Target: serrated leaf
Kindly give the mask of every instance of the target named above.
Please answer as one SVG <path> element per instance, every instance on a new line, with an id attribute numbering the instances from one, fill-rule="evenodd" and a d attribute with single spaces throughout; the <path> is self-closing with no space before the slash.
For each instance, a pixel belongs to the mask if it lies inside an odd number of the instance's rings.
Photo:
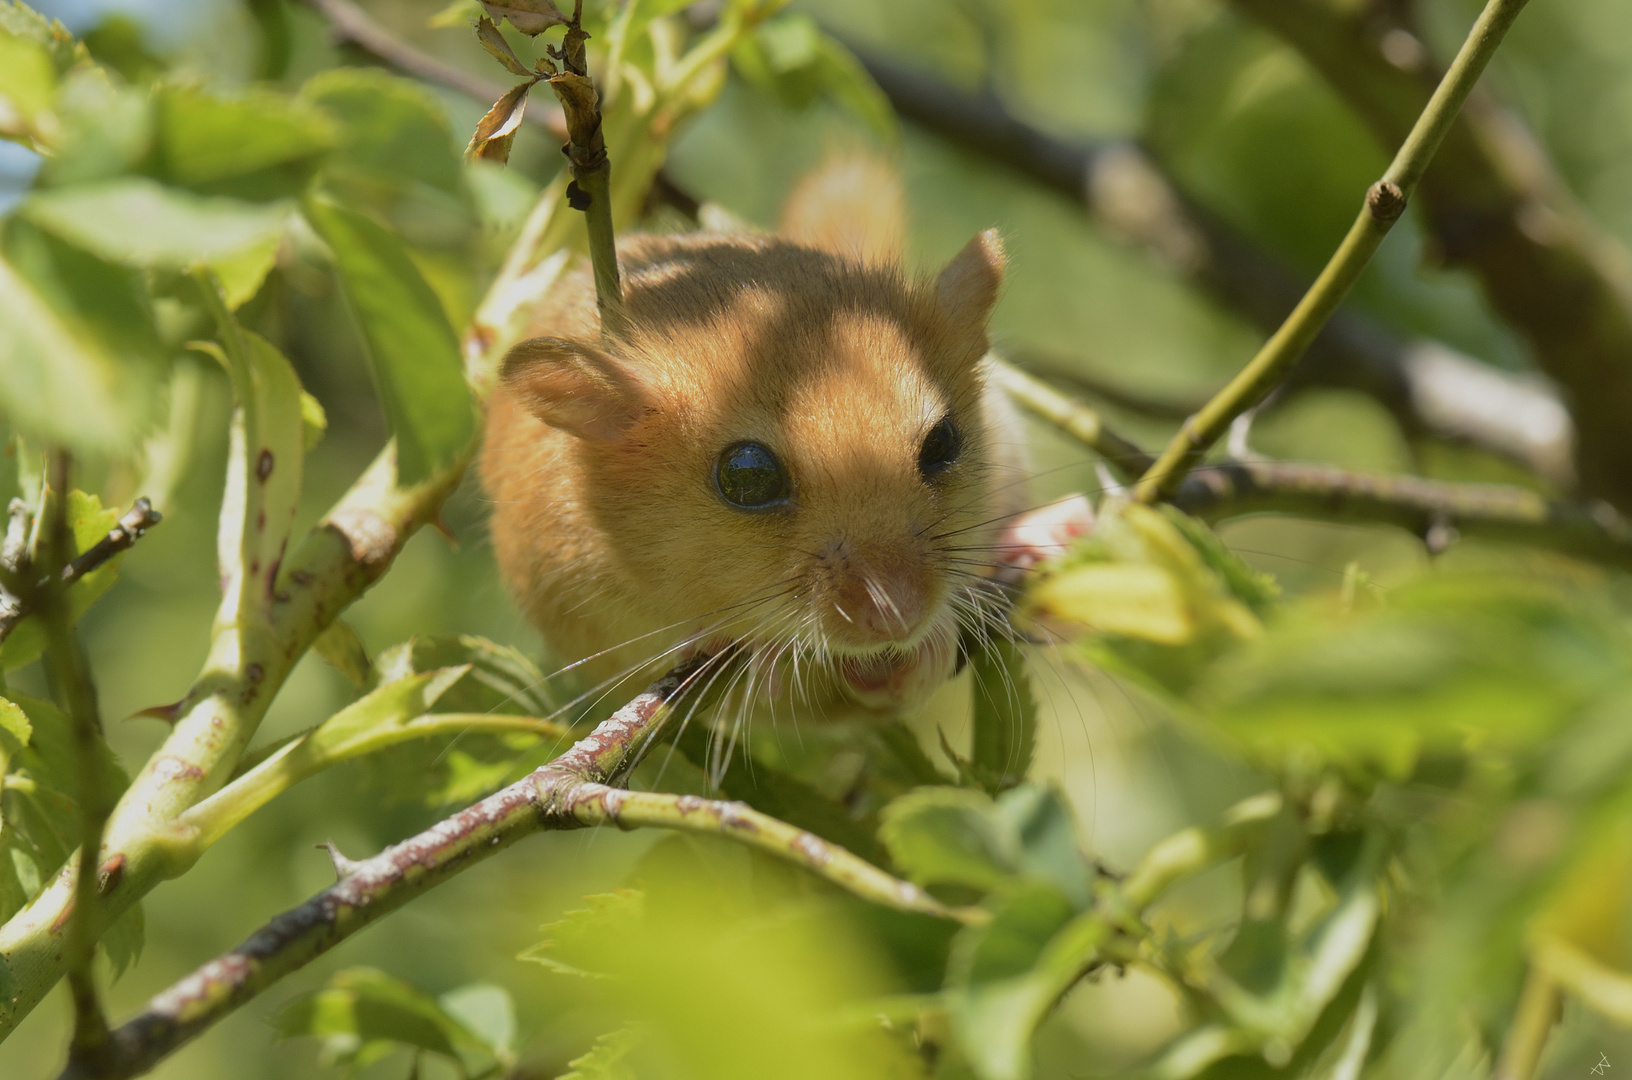
<path id="1" fill-rule="evenodd" d="M 17 747 L 8 747 L 0 741 L 0 747 L 6 750 L 7 756 L 16 749 L 27 746 L 32 736 L 32 726 L 21 708 L 9 700 L 0 696 L 0 731 L 15 741 Z"/>
<path id="2" fill-rule="evenodd" d="M 637 1075 L 628 1059 L 638 1042 L 638 1030 L 630 1024 L 598 1037 L 593 1047 L 583 1055 L 569 1062 L 570 1072 L 562 1076 L 559 1080 L 637 1080 Z"/>
<path id="3" fill-rule="evenodd" d="M 141 177 L 126 177 L 93 183 L 48 189 L 31 194 L 18 209 L 24 217 L 65 240 L 110 261 L 151 268 L 186 269 L 203 264 L 225 263 L 248 254 L 258 259 L 275 246 L 294 208 L 287 202 L 260 204 L 233 199 L 204 197 Z"/>
<path id="4" fill-rule="evenodd" d="M 588 907 L 567 912 L 562 918 L 541 928 L 547 937 L 520 954 L 519 959 L 535 962 L 561 974 L 593 978 L 605 977 L 604 962 L 600 959 L 603 946 L 610 936 L 625 937 L 632 926 L 641 920 L 645 911 L 645 896 L 637 890 L 620 889 L 610 893 L 589 895 L 584 898 Z"/>
<path id="5" fill-rule="evenodd" d="M 142 904 L 138 901 L 123 912 L 103 934 L 98 943 L 104 951 L 111 966 L 113 979 L 117 980 L 139 960 L 145 943 L 145 920 Z"/>
<path id="6" fill-rule="evenodd" d="M 74 65 L 90 58 L 83 44 L 56 19 L 48 19 L 20 0 L 0 0 L 0 34 L 33 43 L 46 49 L 58 73 L 65 72 Z"/>
<path id="7" fill-rule="evenodd" d="M 994 795 L 1023 781 L 1031 765 L 1035 747 L 1037 715 L 1024 655 L 1016 643 L 1006 638 L 992 638 L 970 655 L 972 726 L 970 763 L 988 793 Z"/>
<path id="8" fill-rule="evenodd" d="M 456 666 L 467 666 L 471 674 L 450 690 L 440 704 L 443 712 L 484 712 L 544 716 L 554 711 L 557 705 L 538 666 L 512 647 L 503 646 L 476 635 L 425 635 L 384 649 L 375 660 L 373 679 L 380 684 L 415 673 Z"/>
<path id="9" fill-rule="evenodd" d="M 57 82 L 57 70 L 46 47 L 33 41 L 0 33 L 0 138 L 12 139 L 33 146 L 50 141 L 56 130 L 57 122 L 53 111 Z"/>
<path id="10" fill-rule="evenodd" d="M 315 640 L 312 647 L 319 656 L 343 675 L 356 687 L 360 689 L 368 685 L 371 674 L 371 665 L 365 649 L 355 629 L 343 619 L 336 618 Z"/>
<path id="11" fill-rule="evenodd" d="M 454 195 L 461 193 L 459 157 L 443 105 L 419 84 L 375 69 L 346 67 L 328 70 L 312 78 L 302 87 L 301 98 L 317 105 L 340 122 L 339 147 L 325 164 L 326 183 L 341 180 L 369 184 L 371 189 L 393 190 L 411 180 Z"/>
<path id="12" fill-rule="evenodd" d="M 18 430 L 39 441 L 94 454 L 120 454 L 132 449 L 156 413 L 158 391 L 168 358 L 155 333 L 143 283 L 136 272 L 118 267 L 13 218 L 0 238 L 0 409 Z"/>
<path id="13" fill-rule="evenodd" d="M 362 215 L 328 201 L 310 198 L 305 205 L 307 217 L 332 250 L 343 289 L 364 340 L 371 370 L 396 443 L 398 481 L 410 485 L 453 463 L 467 448 L 475 435 L 475 410 L 464 377 L 457 338 L 437 297 L 409 257 L 401 239 Z"/>
<path id="14" fill-rule="evenodd" d="M 81 554 L 102 540 L 115 526 L 120 515 L 117 509 L 103 508 L 97 496 L 75 491 L 69 494 L 67 516 L 73 539 L 75 556 Z M 29 617 L 16 625 L 0 646 L 0 670 L 11 670 L 33 661 L 43 654 L 46 644 L 45 632 L 37 618 Z M 116 579 L 121 554 L 81 577 L 69 588 L 67 596 L 70 625 L 76 624 L 86 611 L 110 588 Z"/>

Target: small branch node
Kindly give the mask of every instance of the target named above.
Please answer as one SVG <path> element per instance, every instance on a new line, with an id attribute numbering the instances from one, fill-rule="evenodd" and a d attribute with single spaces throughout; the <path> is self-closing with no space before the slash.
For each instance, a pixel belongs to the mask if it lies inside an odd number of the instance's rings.
<path id="1" fill-rule="evenodd" d="M 1385 227 L 1391 226 L 1402 214 L 1407 204 L 1407 197 L 1398 185 L 1388 180 L 1380 180 L 1372 185 L 1366 196 L 1366 205 L 1374 221 Z"/>

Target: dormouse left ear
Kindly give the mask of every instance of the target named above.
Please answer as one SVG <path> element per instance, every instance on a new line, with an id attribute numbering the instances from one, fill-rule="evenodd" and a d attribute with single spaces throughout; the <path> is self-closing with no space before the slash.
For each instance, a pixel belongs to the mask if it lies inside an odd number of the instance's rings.
<path id="1" fill-rule="evenodd" d="M 937 299 L 947 318 L 949 326 L 957 336 L 972 335 L 983 329 L 997 299 L 1006 262 L 1000 237 L 995 229 L 988 229 L 975 236 L 947 265 L 938 275 L 935 286 Z"/>
<path id="2" fill-rule="evenodd" d="M 593 442 L 617 442 L 641 415 L 647 403 L 645 387 L 631 366 L 592 344 L 547 337 L 521 341 L 507 353 L 499 378 L 504 387 L 541 421 L 578 437 Z"/>

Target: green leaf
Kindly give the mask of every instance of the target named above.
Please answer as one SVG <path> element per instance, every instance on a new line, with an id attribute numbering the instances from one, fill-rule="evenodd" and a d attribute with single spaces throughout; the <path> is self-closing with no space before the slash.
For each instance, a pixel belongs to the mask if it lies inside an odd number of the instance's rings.
<path id="1" fill-rule="evenodd" d="M 280 1036 L 287 1038 L 305 1036 L 323 1039 L 326 1057 L 338 1064 L 362 1064 L 377 1057 L 382 1046 L 401 1045 L 458 1060 L 458 1047 L 485 1049 L 485 1043 L 426 993 L 407 983 L 370 968 L 352 968 L 335 974 L 325 988 L 293 999 L 279 1010 L 273 1022 Z"/>
<path id="2" fill-rule="evenodd" d="M 69 494 L 67 517 L 73 536 L 75 557 L 102 540 L 117 523 L 120 514 L 117 509 L 103 508 L 98 497 L 75 491 Z M 46 644 L 45 633 L 37 618 L 29 617 L 18 623 L 0 646 L 0 670 L 11 670 L 33 661 L 43 654 Z M 67 596 L 70 625 L 77 624 L 78 620 L 114 583 L 122 553 L 82 577 L 69 588 Z"/>
<path id="3" fill-rule="evenodd" d="M 328 428 L 327 415 L 321 403 L 315 397 L 303 390 L 301 394 L 300 403 L 303 425 L 303 450 L 308 453 L 321 441 Z"/>
<path id="4" fill-rule="evenodd" d="M 611 935 L 621 938 L 642 919 L 645 909 L 644 893 L 630 889 L 620 889 L 610 893 L 585 896 L 588 907 L 567 912 L 562 918 L 541 928 L 547 937 L 520 954 L 519 959 L 538 963 L 558 973 L 587 978 L 606 977 L 602 955 L 605 943 Z"/>
<path id="5" fill-rule="evenodd" d="M 814 66 L 817 78 L 824 93 L 867 125 L 878 137 L 893 141 L 900 136 L 895 112 L 888 98 L 853 53 L 829 34 L 820 35 Z"/>
<path id="6" fill-rule="evenodd" d="M 155 333 L 143 283 L 137 273 L 111 264 L 20 221 L 11 220 L 0 237 L 0 409 L 17 429 L 32 439 L 95 455 L 127 452 L 145 432 L 156 412 L 157 394 L 168 358 Z"/>
<path id="7" fill-rule="evenodd" d="M 1030 767 L 1035 747 L 1036 709 L 1024 656 L 1018 645 L 1005 637 L 988 640 L 970 656 L 973 727 L 970 763 L 988 793 L 994 795 L 1023 781 Z"/>
<path id="8" fill-rule="evenodd" d="M 638 1029 L 628 1024 L 598 1037 L 593 1047 L 583 1055 L 569 1062 L 570 1072 L 562 1076 L 559 1080 L 637 1080 L 637 1074 L 628 1059 L 638 1043 Z"/>
<path id="9" fill-rule="evenodd" d="M 513 1054 L 516 1024 L 514 1003 L 508 991 L 492 983 L 472 983 L 439 996 L 438 1001 L 445 1012 L 456 1020 L 468 1031 L 480 1039 L 488 1052 L 501 1059 Z"/>
<path id="10" fill-rule="evenodd" d="M 288 202 L 257 204 L 234 199 L 203 197 L 141 177 L 125 177 L 96 183 L 49 189 L 31 194 L 18 210 L 24 217 L 65 240 L 110 261 L 146 267 L 180 270 L 251 255 L 260 258 L 275 246 L 293 210 Z"/>
<path id="11" fill-rule="evenodd" d="M 28 745 L 32 735 L 32 727 L 26 715 L 19 706 L 7 699 L 0 697 L 0 730 L 16 742 L 16 746 L 12 747 L 0 740 L 0 749 L 4 749 L 7 757 L 17 749 Z"/>
<path id="12" fill-rule="evenodd" d="M 732 53 L 733 61 L 742 77 L 791 108 L 806 108 L 818 95 L 825 95 L 854 114 L 883 138 L 892 139 L 899 134 L 894 113 L 887 98 L 852 53 L 822 30 L 809 15 L 792 12 L 760 23 L 751 34 L 741 36 Z"/>
<path id="13" fill-rule="evenodd" d="M 218 537 L 218 556 L 226 597 L 218 619 L 264 620 L 276 590 L 276 579 L 289 539 L 302 488 L 304 425 L 299 382 L 290 364 L 268 340 L 239 326 L 223 306 L 217 310 L 223 346 L 200 346 L 223 362 L 230 375 L 237 405 L 230 434 L 228 478 L 223 498 Z"/>
<path id="14" fill-rule="evenodd" d="M 339 138 L 338 126 L 320 109 L 301 99 L 259 89 L 234 96 L 219 95 L 193 85 L 161 85 L 155 100 L 154 140 L 146 172 L 158 180 L 204 193 L 261 201 L 289 198 L 300 195 Z"/>
<path id="15" fill-rule="evenodd" d="M 47 52 L 58 74 L 64 73 L 72 66 L 89 58 L 84 46 L 58 20 L 45 18 L 20 0 L 0 0 L 0 36 L 26 41 L 43 47 Z"/>
<path id="16" fill-rule="evenodd" d="M 355 629 L 343 619 L 338 618 L 314 640 L 312 647 L 319 656 L 343 675 L 356 687 L 360 689 L 368 685 L 371 674 L 371 666 L 365 649 Z"/>
<path id="17" fill-rule="evenodd" d="M 1074 814 L 1066 798 L 1056 788 L 1025 784 L 1006 792 L 996 800 L 996 818 L 1013 838 L 1011 843 L 1018 852 L 1016 867 L 1024 875 L 1034 880 L 1047 882 L 1080 909 L 1087 908 L 1094 872 L 1079 847 Z"/>
<path id="18" fill-rule="evenodd" d="M 1077 913 L 1073 902 L 1048 883 L 1034 882 L 1019 886 L 1004 894 L 990 922 L 982 926 L 966 927 L 955 941 L 948 969 L 948 985 L 964 988 L 1028 974 L 1052 937 Z"/>
<path id="19" fill-rule="evenodd" d="M 470 675 L 449 690 L 440 703 L 440 712 L 494 712 L 545 717 L 558 707 L 539 668 L 513 647 L 500 645 L 478 635 L 418 636 L 382 651 L 374 662 L 374 680 L 379 684 L 415 673 L 457 666 L 467 666 Z"/>
<path id="20" fill-rule="evenodd" d="M 964 788 L 920 788 L 891 802 L 883 810 L 880 834 L 895 864 L 906 877 L 921 885 L 960 885 L 986 892 L 1005 883 L 1015 867 L 1015 854 L 994 815 L 995 805 L 987 795 Z"/>
<path id="21" fill-rule="evenodd" d="M 138 901 L 123 912 L 103 934 L 98 943 L 104 951 L 110 963 L 114 980 L 118 979 L 140 959 L 145 939 L 145 921 L 142 904 Z"/>
<path id="22" fill-rule="evenodd" d="M 399 482 L 415 483 L 458 460 L 475 434 L 475 411 L 462 371 L 458 342 L 438 300 L 397 237 L 360 214 L 328 201 L 313 199 L 305 203 L 308 218 L 333 251 L 340 278 L 365 344 L 375 382 L 396 444 Z"/>
<path id="23" fill-rule="evenodd" d="M 390 190 L 398 188 L 406 181 L 413 181 L 456 195 L 462 192 L 459 154 L 442 105 L 419 84 L 372 68 L 345 67 L 328 70 L 310 79 L 301 90 L 301 98 L 315 104 L 340 121 L 340 146 L 327 165 L 326 175 Z"/>
<path id="24" fill-rule="evenodd" d="M 12 139 L 27 145 L 38 145 L 50 142 L 55 132 L 57 120 L 52 111 L 57 85 L 57 72 L 47 48 L 33 41 L 0 32 L 0 138 Z"/>

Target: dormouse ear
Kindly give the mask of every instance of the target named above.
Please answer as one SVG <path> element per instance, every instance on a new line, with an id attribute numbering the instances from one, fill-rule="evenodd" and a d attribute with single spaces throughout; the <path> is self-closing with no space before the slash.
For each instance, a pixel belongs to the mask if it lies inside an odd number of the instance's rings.
<path id="1" fill-rule="evenodd" d="M 795 187 L 784 209 L 780 233 L 795 242 L 870 265 L 891 266 L 900 262 L 906 209 L 899 172 L 892 163 L 875 155 L 852 153 L 831 157 Z"/>
<path id="2" fill-rule="evenodd" d="M 586 440 L 609 442 L 621 440 L 629 426 L 639 417 L 645 403 L 645 389 L 630 366 L 589 344 L 548 337 L 525 340 L 512 347 L 505 358 L 500 376 L 503 386 L 526 408 L 545 423 Z"/>
<path id="3" fill-rule="evenodd" d="M 975 236 L 943 269 L 936 279 L 936 296 L 954 332 L 960 335 L 972 333 L 983 328 L 997 299 L 1006 262 L 1001 241 L 996 229 L 988 229 Z"/>

